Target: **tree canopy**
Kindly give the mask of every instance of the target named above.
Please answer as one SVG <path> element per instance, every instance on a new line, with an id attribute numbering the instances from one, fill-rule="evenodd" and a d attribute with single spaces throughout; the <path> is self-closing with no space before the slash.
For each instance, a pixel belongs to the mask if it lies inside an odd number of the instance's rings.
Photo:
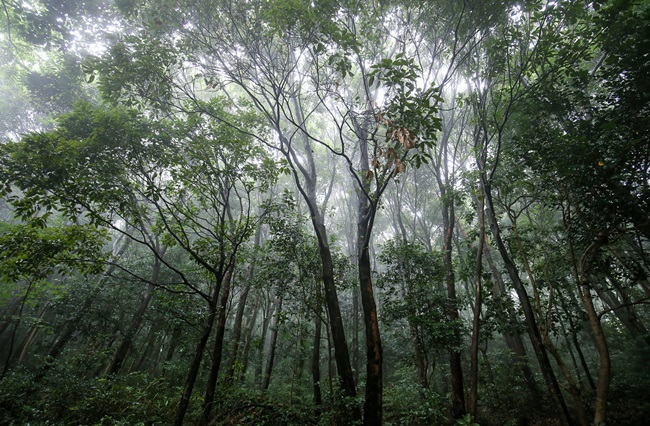
<path id="1" fill-rule="evenodd" d="M 650 4 L 641 0 L 548 1 L 236 0 L 2 0 L 0 90 L 0 422 L 14 424 L 363 424 L 595 424 L 641 424 L 647 416 L 650 344 L 650 126 Z"/>

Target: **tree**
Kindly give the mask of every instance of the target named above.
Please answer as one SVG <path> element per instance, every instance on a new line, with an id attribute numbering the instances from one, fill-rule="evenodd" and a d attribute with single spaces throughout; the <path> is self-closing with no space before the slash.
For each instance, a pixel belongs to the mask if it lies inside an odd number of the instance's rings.
<path id="1" fill-rule="evenodd" d="M 6 185 L 11 183 L 22 189 L 28 196 L 12 198 L 16 212 L 24 217 L 36 216 L 36 212 L 58 210 L 72 218 L 85 217 L 93 223 L 119 232 L 150 249 L 155 258 L 172 271 L 186 290 L 171 290 L 197 294 L 208 303 L 209 313 L 187 380 L 178 416 L 182 421 L 218 308 L 218 299 L 223 283 L 232 272 L 237 251 L 252 231 L 255 220 L 251 214 L 251 194 L 275 177 L 275 164 L 265 159 L 264 151 L 247 144 L 246 137 L 232 128 L 193 118 L 171 125 L 149 123 L 133 112 L 118 108 L 108 112 L 85 105 L 61 119 L 59 128 L 52 133 L 32 136 L 20 142 L 4 146 L 3 169 Z M 158 234 L 166 246 L 178 245 L 198 266 L 214 276 L 215 284 L 203 290 L 192 283 L 184 271 L 165 259 L 151 234 Z M 125 230 L 116 222 L 118 218 L 130 226 Z M 34 176 L 31 171 L 40 168 L 42 173 Z M 220 108 L 214 101 L 209 108 Z M 156 280 L 141 280 L 154 285 Z M 174 139 L 176 130 L 181 136 Z"/>
<path id="2" fill-rule="evenodd" d="M 51 282 L 54 274 L 65 274 L 75 270 L 88 274 L 96 273 L 101 264 L 92 261 L 103 257 L 102 248 L 106 237 L 105 233 L 91 226 L 81 225 L 73 225 L 49 228 L 43 227 L 44 223 L 40 221 L 33 223 L 14 225 L 4 224 L 0 239 L 0 250 L 2 257 L 0 268 L 1 279 L 6 283 L 14 284 L 14 289 L 5 289 L 4 292 L 17 296 L 19 300 L 17 304 L 16 320 L 9 338 L 6 355 L 0 380 L 4 378 L 10 367 L 17 331 L 20 325 L 23 311 L 33 293 L 38 293 L 56 285 Z"/>

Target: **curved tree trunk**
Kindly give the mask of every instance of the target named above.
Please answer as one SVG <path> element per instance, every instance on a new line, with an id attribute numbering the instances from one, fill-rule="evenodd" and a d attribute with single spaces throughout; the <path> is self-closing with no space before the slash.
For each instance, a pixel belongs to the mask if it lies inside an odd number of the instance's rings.
<path id="1" fill-rule="evenodd" d="M 357 394 L 350 360 L 350 356 L 341 314 L 334 276 L 334 267 L 323 217 L 319 209 L 317 201 L 315 164 L 309 139 L 304 136 L 305 155 L 307 162 L 306 168 L 296 162 L 296 154 L 291 147 L 290 143 L 283 134 L 280 128 L 276 128 L 283 146 L 285 147 L 284 154 L 292 168 L 293 176 L 297 187 L 308 206 L 314 231 L 318 241 L 319 251 L 322 267 L 323 282 L 325 294 L 325 301 L 329 317 L 330 327 L 334 348 L 334 352 L 340 384 L 345 396 L 351 399 L 356 398 Z M 356 404 L 352 404 L 349 414 L 354 422 L 362 417 L 360 411 Z M 298 122 L 302 123 L 302 111 L 294 97 L 294 105 L 298 118 Z M 305 180 L 304 185 L 299 176 L 299 170 Z"/>
<path id="2" fill-rule="evenodd" d="M 485 181 L 485 176 L 482 176 L 482 184 L 484 189 L 486 214 L 492 234 L 509 276 L 517 293 L 526 321 L 529 336 L 534 349 L 544 378 L 558 410 L 558 414 L 563 425 L 567 425 L 571 424 L 571 419 L 558 382 L 549 359 L 539 331 L 531 302 L 523 283 L 520 278 L 517 268 L 509 253 L 501 236 L 499 225 L 497 221 L 491 194 L 491 188 Z"/>
<path id="3" fill-rule="evenodd" d="M 531 394 L 530 403 L 530 408 L 534 408 L 542 398 L 542 393 L 540 390 L 530 366 L 525 347 L 521 334 L 505 332 L 503 335 L 506 344 L 512 353 L 515 364 L 521 368 L 524 379 Z M 496 266 L 488 244 L 484 245 L 485 258 L 490 268 L 492 277 L 495 283 L 492 289 L 492 294 L 498 297 L 505 295 L 509 298 L 506 292 L 505 284 Z M 516 324 L 516 316 L 512 307 L 508 306 L 507 311 L 508 318 L 511 324 Z"/>

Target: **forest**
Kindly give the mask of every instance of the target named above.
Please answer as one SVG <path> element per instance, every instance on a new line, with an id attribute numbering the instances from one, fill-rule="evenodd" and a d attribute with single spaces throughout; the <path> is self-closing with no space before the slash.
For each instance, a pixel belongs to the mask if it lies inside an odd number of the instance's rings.
<path id="1" fill-rule="evenodd" d="M 647 425 L 650 409 L 650 2 L 646 0 L 0 0 L 0 425 L 313 425 L 568 426 Z"/>

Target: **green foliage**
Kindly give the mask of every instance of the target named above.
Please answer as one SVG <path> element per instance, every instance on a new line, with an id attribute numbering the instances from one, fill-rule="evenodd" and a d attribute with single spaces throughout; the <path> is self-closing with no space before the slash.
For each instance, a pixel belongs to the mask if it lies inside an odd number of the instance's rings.
<path id="1" fill-rule="evenodd" d="M 455 423 L 456 426 L 480 426 L 480 425 L 472 420 L 472 416 L 470 414 L 466 414 L 465 416 L 460 419 L 457 419 Z"/>
<path id="2" fill-rule="evenodd" d="M 176 387 L 162 386 L 163 382 L 143 374 L 131 374 L 109 379 L 101 377 L 87 379 L 78 377 L 75 371 L 64 369 L 56 370 L 49 374 L 47 383 L 34 387 L 33 374 L 23 370 L 17 370 L 0 383 L 0 404 L 3 414 L 0 419 L 3 423 L 38 424 L 92 424 L 96 425 L 139 424 L 168 422 L 172 419 L 178 391 Z M 16 395 L 22 395 L 21 399 L 15 399 Z"/>
<path id="3" fill-rule="evenodd" d="M 5 225 L 3 230 L 0 234 L 0 276 L 4 281 L 15 282 L 21 280 L 40 280 L 45 279 L 51 274 L 56 273 L 64 275 L 75 270 L 87 274 L 99 273 L 103 267 L 101 262 L 104 257 L 103 249 L 107 236 L 105 232 L 89 225 L 72 225 L 61 227 L 38 227 L 29 225 Z"/>
<path id="4" fill-rule="evenodd" d="M 217 419 L 215 424 L 219 426 L 236 425 L 253 425 L 276 426 L 291 425 L 295 426 L 304 425 L 316 425 L 321 424 L 313 413 L 313 407 L 303 401 L 299 404 L 294 402 L 264 395 L 252 389 L 229 389 L 222 391 L 216 402 Z"/>
<path id="5" fill-rule="evenodd" d="M 280 37 L 285 33 L 293 34 L 297 33 L 304 38 L 310 40 L 316 52 L 322 53 L 327 44 L 333 44 L 339 51 L 352 51 L 361 47 L 361 43 L 356 38 L 354 34 L 340 20 L 338 14 L 347 7 L 346 2 L 327 0 L 312 1 L 300 0 L 283 1 L 279 0 L 261 2 L 261 16 Z M 341 73 L 344 78 L 345 73 Z"/>
<path id="6" fill-rule="evenodd" d="M 435 145 L 436 135 L 442 128 L 442 120 L 438 115 L 438 106 L 443 100 L 437 88 L 433 87 L 424 90 L 417 88 L 417 83 L 421 70 L 414 60 L 400 53 L 396 55 L 394 59 L 387 58 L 372 66 L 372 70 L 369 74 L 368 85 L 372 87 L 375 83 L 386 88 L 386 104 L 377 115 L 376 120 L 385 130 L 385 145 L 380 148 L 373 161 L 373 166 L 378 169 L 383 162 L 396 165 L 395 173 L 404 172 L 402 163 L 410 149 L 416 149 L 410 157 L 417 167 L 431 159 L 428 153 Z"/>
<path id="7" fill-rule="evenodd" d="M 270 232 L 270 238 L 262 249 L 260 262 L 263 270 L 257 273 L 257 278 L 266 286 L 272 285 L 278 291 L 284 294 L 295 294 L 300 300 L 306 298 L 306 302 L 311 305 L 314 301 L 314 296 L 312 290 L 305 294 L 305 289 L 319 284 L 314 282 L 322 271 L 321 261 L 318 252 L 318 243 L 315 237 L 310 235 L 304 226 L 304 218 L 299 216 L 296 210 L 295 199 L 286 191 L 278 201 L 265 203 L 266 214 L 263 220 L 268 225 Z"/>
<path id="8" fill-rule="evenodd" d="M 392 425 L 401 425 L 405 426 L 416 425 L 444 425 L 449 423 L 446 414 L 445 397 L 432 389 L 423 389 L 411 379 L 403 376 L 387 386 L 384 391 L 384 402 L 386 423 Z"/>
<path id="9" fill-rule="evenodd" d="M 530 403 L 527 388 L 519 367 L 513 360 L 513 353 L 507 349 L 495 348 L 486 356 L 481 359 L 480 369 L 481 373 L 479 388 L 483 416 L 490 419 L 499 424 L 506 424 L 522 415 L 531 415 L 525 411 Z M 544 407 L 544 401 L 534 401 L 535 406 L 541 409 Z"/>
<path id="10" fill-rule="evenodd" d="M 3 145 L 0 162 L 0 174 L 2 178 L 4 194 L 10 194 L 13 186 L 21 190 L 22 194 L 12 194 L 8 200 L 13 206 L 17 215 L 24 220 L 30 220 L 58 209 L 75 221 L 86 210 L 107 212 L 116 211 L 136 218 L 140 213 L 134 202 L 134 182 L 128 178 L 129 169 L 136 169 L 146 163 L 143 158 L 165 143 L 167 139 L 135 113 L 121 108 L 106 110 L 87 104 L 80 104 L 73 112 L 59 118 L 59 127 L 53 132 L 28 135 L 21 141 Z M 98 218 L 90 215 L 91 221 Z"/>
<path id="11" fill-rule="evenodd" d="M 650 128 L 647 111 L 650 100 L 646 89 L 650 74 L 647 61 L 640 62 L 639 51 L 647 50 L 650 39 L 645 23 L 650 17 L 650 11 L 646 3 L 624 2 L 621 10 L 618 3 L 600 10 L 597 19 L 606 28 L 597 40 L 604 50 L 592 59 L 563 70 L 536 91 L 527 103 L 517 139 L 517 155 L 540 179 L 539 185 L 549 203 L 569 202 L 576 213 L 573 219 L 580 223 L 580 229 L 573 227 L 576 237 L 590 239 L 594 235 L 628 224 L 649 236 L 647 217 L 650 209 L 646 177 L 649 169 L 648 132 Z"/>
<path id="12" fill-rule="evenodd" d="M 404 319 L 419 328 L 426 347 L 436 351 L 458 347 L 462 344 L 456 337 L 456 330 L 462 326 L 462 322 L 449 321 L 447 315 L 447 295 L 443 292 L 444 272 L 442 254 L 427 252 L 423 246 L 395 239 L 387 242 L 383 247 L 379 259 L 386 267 L 386 271 L 379 275 L 377 284 L 383 291 L 383 310 L 382 320 L 389 326 Z"/>
<path id="13" fill-rule="evenodd" d="M 92 82 L 96 75 L 100 75 L 99 82 L 99 89 L 106 100 L 115 104 L 121 104 L 131 107 L 143 109 L 148 106 L 153 106 L 156 111 L 166 111 L 173 94 L 173 88 L 171 74 L 175 68 L 178 53 L 174 46 L 154 35 L 145 35 L 139 36 L 125 36 L 112 45 L 109 55 L 102 58 L 88 57 L 84 64 L 84 71 L 88 77 L 88 81 Z"/>

